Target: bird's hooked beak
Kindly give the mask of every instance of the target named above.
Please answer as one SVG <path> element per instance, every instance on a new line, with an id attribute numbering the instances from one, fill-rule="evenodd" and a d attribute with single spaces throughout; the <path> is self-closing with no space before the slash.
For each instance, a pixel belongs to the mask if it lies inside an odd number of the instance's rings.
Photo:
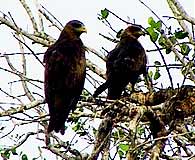
<path id="1" fill-rule="evenodd" d="M 83 32 L 87 33 L 87 30 L 85 26 L 80 26 L 82 27 L 78 28 L 78 31 L 81 33 L 85 33 Z"/>
<path id="2" fill-rule="evenodd" d="M 145 36 L 147 33 L 143 30 L 141 30 L 136 33 L 141 36 Z"/>

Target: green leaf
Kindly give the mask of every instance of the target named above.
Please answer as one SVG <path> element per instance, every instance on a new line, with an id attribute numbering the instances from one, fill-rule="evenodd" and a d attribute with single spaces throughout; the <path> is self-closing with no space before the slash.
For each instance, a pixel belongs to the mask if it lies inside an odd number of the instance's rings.
<path id="1" fill-rule="evenodd" d="M 74 127 L 72 127 L 72 130 L 76 131 L 75 132 L 79 130 L 81 127 L 80 123 L 78 121 L 77 125 L 76 123 Z"/>
<path id="2" fill-rule="evenodd" d="M 16 148 L 13 148 L 11 151 L 13 155 L 18 155 L 16 151 Z"/>
<path id="3" fill-rule="evenodd" d="M 179 39 L 183 39 L 187 37 L 188 37 L 189 32 L 188 34 L 188 32 L 178 31 L 174 33 L 175 37 Z"/>
<path id="4" fill-rule="evenodd" d="M 182 55 L 188 55 L 190 51 L 191 50 L 189 46 L 185 44 L 182 44 L 181 47 L 181 51 Z"/>
<path id="5" fill-rule="evenodd" d="M 155 29 L 160 32 L 162 27 L 162 23 L 163 22 L 159 21 L 155 23 Z"/>
<path id="6" fill-rule="evenodd" d="M 167 38 L 174 44 L 178 41 L 177 40 L 175 36 L 171 36 Z"/>
<path id="7" fill-rule="evenodd" d="M 118 150 L 119 157 L 121 157 L 122 158 L 124 154 L 121 150 Z"/>
<path id="8" fill-rule="evenodd" d="M 11 151 L 7 150 L 3 153 L 2 152 L 2 156 L 8 159 L 10 158 L 10 152 Z"/>
<path id="9" fill-rule="evenodd" d="M 148 23 L 151 27 L 155 27 L 156 22 L 154 21 L 153 17 L 149 17 L 148 19 Z"/>
<path id="10" fill-rule="evenodd" d="M 150 71 L 148 73 L 149 78 L 152 78 L 153 77 L 153 73 L 154 72 Z"/>
<path id="11" fill-rule="evenodd" d="M 156 42 L 157 38 L 158 40 L 159 33 L 155 32 L 154 29 L 155 28 L 149 27 L 146 29 L 150 35 L 150 38 L 152 42 Z"/>
<path id="12" fill-rule="evenodd" d="M 141 134 L 145 133 L 145 129 L 141 127 L 139 127 L 137 131 L 139 132 L 136 132 L 140 135 L 143 135 Z"/>
<path id="13" fill-rule="evenodd" d="M 23 151 L 21 151 L 19 155 L 21 156 L 23 153 Z"/>
<path id="14" fill-rule="evenodd" d="M 151 17 L 148 18 L 148 23 L 151 27 L 156 29 L 156 30 L 160 32 L 160 31 L 162 27 L 162 22 L 161 21 L 155 22 L 153 18 Z"/>
<path id="15" fill-rule="evenodd" d="M 108 17 L 109 13 L 107 9 L 106 8 L 103 10 L 101 10 L 101 13 L 102 19 L 106 19 Z"/>
<path id="16" fill-rule="evenodd" d="M 166 41 L 164 37 L 162 36 L 161 35 L 158 41 L 159 45 L 162 45 L 160 46 L 165 47 Z"/>
<path id="17" fill-rule="evenodd" d="M 195 75 L 195 69 L 192 70 Z"/>
<path id="18" fill-rule="evenodd" d="M 172 50 L 169 48 L 166 49 L 166 54 L 169 54 Z"/>
<path id="19" fill-rule="evenodd" d="M 97 129 L 93 127 L 92 130 L 93 130 L 93 134 L 96 135 L 97 131 Z"/>
<path id="20" fill-rule="evenodd" d="M 154 75 L 154 80 L 157 80 L 161 75 L 158 68 L 157 70 L 156 68 L 156 71 Z"/>
<path id="21" fill-rule="evenodd" d="M 154 64 L 156 65 L 160 65 L 162 64 L 158 61 L 155 61 Z"/>
<path id="22" fill-rule="evenodd" d="M 22 160 L 28 160 L 28 158 L 26 154 L 23 154 L 22 156 Z"/>
<path id="23" fill-rule="evenodd" d="M 129 149 L 129 145 L 127 144 L 120 144 L 119 147 L 121 150 L 127 152 Z"/>
<path id="24" fill-rule="evenodd" d="M 82 93 L 82 95 L 87 96 L 89 96 L 89 92 L 88 92 L 85 90 L 83 90 Z"/>

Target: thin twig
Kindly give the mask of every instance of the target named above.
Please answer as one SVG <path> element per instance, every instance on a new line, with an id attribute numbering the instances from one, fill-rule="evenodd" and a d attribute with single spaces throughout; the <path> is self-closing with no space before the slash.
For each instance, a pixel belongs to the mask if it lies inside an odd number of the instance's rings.
<path id="1" fill-rule="evenodd" d="M 32 55 L 32 52 L 26 52 L 22 53 L 20 52 L 17 52 L 13 53 L 0 53 L 0 58 L 4 58 L 5 54 L 7 56 L 12 56 L 24 54 L 25 55 Z M 37 52 L 39 53 L 34 53 L 36 56 L 45 54 L 42 52 Z"/>
<path id="2" fill-rule="evenodd" d="M 61 31 L 62 31 L 63 28 L 58 25 L 57 23 L 53 22 L 53 21 L 43 10 L 39 9 L 39 11 L 51 24 Z"/>
<path id="3" fill-rule="evenodd" d="M 121 18 L 113 12 L 109 10 L 106 8 L 106 10 L 117 18 L 123 22 L 127 24 L 134 24 L 132 23 L 131 23 L 127 21 L 125 21 L 125 20 Z"/>
<path id="4" fill-rule="evenodd" d="M 99 34 L 99 35 L 108 40 L 112 42 L 117 43 L 120 41 L 116 39 L 113 39 L 100 33 Z"/>
<path id="5" fill-rule="evenodd" d="M 141 3 L 149 10 L 158 18 L 165 27 L 169 30 L 169 28 L 161 19 L 152 9 L 141 0 L 138 1 Z"/>
<path id="6" fill-rule="evenodd" d="M 40 64 L 44 67 L 44 65 L 41 60 L 40 60 L 36 54 L 26 43 L 22 41 L 14 35 L 13 34 L 14 38 L 15 38 L 21 43 L 28 49 L 30 50 L 33 56 L 37 59 Z"/>
<path id="7" fill-rule="evenodd" d="M 41 4 L 41 6 L 50 16 L 54 18 L 54 20 L 55 20 L 60 24 L 63 29 L 65 27 L 63 25 L 52 13 L 43 6 Z"/>
<path id="8" fill-rule="evenodd" d="M 170 82 L 172 89 L 173 87 L 173 82 L 171 74 L 166 62 L 164 57 L 161 51 L 161 49 L 160 51 L 158 45 L 154 42 L 153 42 L 156 47 L 158 50 L 160 54 L 166 69 Z"/>

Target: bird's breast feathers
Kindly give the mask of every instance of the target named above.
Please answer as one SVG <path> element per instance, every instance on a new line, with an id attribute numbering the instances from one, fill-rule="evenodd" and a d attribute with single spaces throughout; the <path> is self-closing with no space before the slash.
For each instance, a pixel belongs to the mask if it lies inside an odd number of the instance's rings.
<path id="1" fill-rule="evenodd" d="M 47 54 L 49 55 L 46 59 L 46 71 L 45 75 L 47 80 L 49 81 L 53 84 L 54 83 L 58 86 L 57 82 L 63 83 L 63 86 L 67 88 L 72 87 L 77 87 L 77 85 L 82 85 L 79 83 L 83 83 L 85 76 L 86 61 L 85 58 L 85 51 L 83 46 L 76 44 L 75 45 L 69 46 L 64 45 L 64 47 L 60 46 L 60 48 L 56 46 L 55 45 L 53 49 L 49 49 Z"/>

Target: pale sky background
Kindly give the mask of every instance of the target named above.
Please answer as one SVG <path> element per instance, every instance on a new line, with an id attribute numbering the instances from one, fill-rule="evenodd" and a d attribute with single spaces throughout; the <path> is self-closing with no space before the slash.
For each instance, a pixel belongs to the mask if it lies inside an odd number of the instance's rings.
<path id="1" fill-rule="evenodd" d="M 70 20 L 77 19 L 83 22 L 86 26 L 88 30 L 88 33 L 82 36 L 83 41 L 86 45 L 99 51 L 103 47 L 110 51 L 113 48 L 115 44 L 104 39 L 98 34 L 101 33 L 109 36 L 108 32 L 112 32 L 96 18 L 101 9 L 107 8 L 115 13 L 122 18 L 131 22 L 135 19 L 135 23 L 143 25 L 141 26 L 147 27 L 147 19 L 151 16 L 157 19 L 150 11 L 137 0 L 106 0 L 108 1 L 102 0 L 81 0 L 83 1 L 73 0 L 70 1 L 66 0 L 40 0 L 40 3 L 50 11 L 54 15 L 55 15 L 62 24 L 66 24 Z M 18 0 L 0 0 L 0 11 L 6 14 L 9 11 L 13 17 L 18 26 L 31 32 L 31 25 L 26 13 Z M 12 53 L 20 51 L 17 42 L 10 33 L 10 29 L 8 29 L 4 26 L 0 24 L 0 36 L 1 40 L 0 47 L 0 52 Z M 161 17 L 171 15 L 171 12 L 168 7 L 165 0 L 143 0 L 154 12 L 158 14 L 166 24 L 172 25 L 172 28 L 176 28 L 179 26 L 172 20 L 168 20 Z M 34 64 L 32 59 L 28 59 L 32 61 L 32 65 L 28 67 L 29 75 L 36 79 L 43 79 L 43 68 L 38 64 Z M 189 15 L 195 17 L 194 9 L 195 5 L 194 0 L 178 0 L 182 5 Z M 33 157 L 33 155 L 37 156 L 37 150 L 34 143 L 34 139 L 28 143 L 23 145 L 29 157 Z M 8 76 L 4 72 L 0 70 L 1 79 L 0 84 L 0 88 L 5 89 L 11 87 L 7 83 L 12 80 Z M 114 17 L 110 15 L 109 18 L 110 21 L 116 30 L 119 30 L 126 27 L 126 25 Z M 155 48 L 150 41 L 148 36 L 144 37 L 140 37 L 140 41 L 145 48 L 146 49 L 153 49 Z M 156 60 L 161 60 L 159 53 L 147 53 L 150 65 Z M 57 39 L 59 35 L 59 31 L 53 28 L 44 27 L 49 29 L 47 29 L 50 35 Z M 174 84 L 176 88 L 176 83 L 181 82 L 182 80 L 179 75 L 179 72 L 175 71 L 173 74 Z M 164 84 L 162 86 L 167 87 L 171 84 L 167 80 L 167 73 L 159 81 Z M 31 48 L 36 52 L 43 52 L 47 49 L 42 47 L 35 45 Z M 33 4 L 36 0 L 25 0 L 34 10 L 35 6 Z M 165 58 L 170 62 L 174 62 L 173 56 L 169 55 Z M 0 66 L 4 66 L 6 65 L 1 58 Z M 14 59 L 16 64 L 20 59 Z M 0 96 L 0 102 L 5 100 Z M 92 59 L 93 62 L 96 63 L 96 59 Z M 31 130 L 31 126 L 28 126 L 28 129 Z M 39 91 L 39 93 L 43 94 L 43 91 Z M 90 56 L 87 52 L 87 57 L 91 57 Z M 102 67 L 100 68 L 105 68 L 104 64 Z M 50 160 L 51 158 L 47 159 Z M 0 123 L 1 126 L 1 120 Z"/>

